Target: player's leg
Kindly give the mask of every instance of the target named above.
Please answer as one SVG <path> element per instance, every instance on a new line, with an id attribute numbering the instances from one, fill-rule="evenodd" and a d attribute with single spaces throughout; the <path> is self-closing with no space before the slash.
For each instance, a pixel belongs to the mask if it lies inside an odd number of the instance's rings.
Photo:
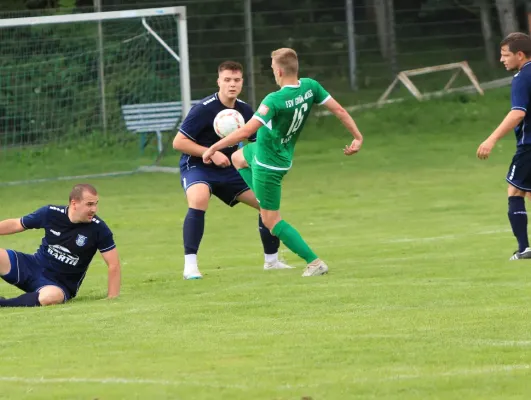
<path id="1" fill-rule="evenodd" d="M 247 184 L 251 191 L 242 194 L 240 201 L 260 210 L 256 197 L 252 191 L 253 183 L 251 164 L 253 164 L 256 145 L 254 143 L 250 143 L 232 154 L 231 160 L 233 165 L 238 171 Z M 263 223 L 261 215 L 259 212 L 258 222 L 260 235 L 264 249 L 264 270 L 277 269 L 286 269 L 293 268 L 278 259 L 278 250 L 280 245 L 280 241 L 276 236 L 272 235 L 270 231 Z"/>
<path id="2" fill-rule="evenodd" d="M 183 224 L 183 238 L 185 263 L 183 274 L 183 278 L 187 280 L 196 279 L 201 279 L 202 275 L 198 269 L 197 255 L 204 232 L 205 222 L 205 215 L 211 194 L 211 190 L 206 173 L 199 168 L 194 168 L 190 170 L 182 173 L 181 179 L 182 185 L 185 191 L 188 205 L 188 209 Z"/>
<path id="3" fill-rule="evenodd" d="M 280 245 L 280 241 L 276 236 L 272 235 L 270 231 L 263 223 L 261 215 L 259 212 L 258 219 L 258 228 L 264 251 L 264 270 L 291 269 L 292 267 L 279 260 L 278 256 L 278 252 Z M 260 210 L 258 202 L 254 194 L 250 189 L 237 196 L 237 200 L 254 208 Z"/>
<path id="4" fill-rule="evenodd" d="M 279 171 L 258 167 L 253 168 L 253 184 L 255 189 L 255 193 L 261 208 L 261 214 L 264 225 L 271 231 L 274 236 L 278 237 L 283 244 L 307 263 L 303 276 L 307 276 L 322 275 L 328 272 L 328 268 L 325 263 L 321 260 L 317 256 L 304 240 L 298 231 L 291 225 L 281 218 L 280 212 L 281 188 L 282 180 L 287 171 Z"/>
<path id="5" fill-rule="evenodd" d="M 525 198 L 526 192 L 523 191 L 509 184 L 508 187 L 508 216 L 514 236 L 516 237 L 518 244 L 518 249 L 510 259 L 512 260 L 521 259 L 527 259 L 531 258 L 531 250 L 529 247 L 528 230 L 527 232 L 528 220 L 525 203 Z"/>
<path id="6" fill-rule="evenodd" d="M 231 157 L 231 161 L 233 165 L 244 180 L 249 188 L 253 189 L 252 175 L 252 171 L 250 167 L 252 160 L 254 157 L 254 143 L 250 143 L 233 153 Z"/>
<path id="7" fill-rule="evenodd" d="M 43 306 L 60 304 L 64 303 L 67 299 L 64 291 L 60 287 L 53 285 L 46 285 L 38 290 L 39 298 L 38 296 L 39 303 Z"/>
<path id="8" fill-rule="evenodd" d="M 27 292 L 17 297 L 8 299 L 0 298 L 0 307 L 35 307 L 61 303 L 65 301 L 65 296 L 63 291 L 57 286 L 47 286 L 48 289 L 42 294 L 39 291 L 39 281 L 41 277 L 41 269 L 37 264 L 34 256 L 10 250 L 0 249 L 0 274 L 3 280 Z"/>
<path id="9" fill-rule="evenodd" d="M 530 191 L 531 187 L 531 157 L 524 154 L 516 154 L 513 159 L 506 179 L 509 183 L 508 188 L 508 216 L 512 229 L 513 233 L 517 240 L 518 244 L 518 249 L 510 259 L 512 260 L 521 259 L 527 259 L 531 258 L 531 250 L 529 246 L 528 232 L 527 231 L 528 220 L 525 203 L 526 192 Z"/>

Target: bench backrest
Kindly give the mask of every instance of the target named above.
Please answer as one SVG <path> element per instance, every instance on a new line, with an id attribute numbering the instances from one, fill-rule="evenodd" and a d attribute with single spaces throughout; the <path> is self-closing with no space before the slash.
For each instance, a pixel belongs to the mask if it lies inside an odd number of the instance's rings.
<path id="1" fill-rule="evenodd" d="M 177 102 L 154 103 L 127 105 L 121 107 L 125 123 L 128 130 L 137 133 L 141 133 L 169 131 L 175 130 L 177 125 L 180 121 L 182 116 L 182 102 L 176 101 Z M 192 105 L 198 104 L 199 100 L 192 100 Z"/>

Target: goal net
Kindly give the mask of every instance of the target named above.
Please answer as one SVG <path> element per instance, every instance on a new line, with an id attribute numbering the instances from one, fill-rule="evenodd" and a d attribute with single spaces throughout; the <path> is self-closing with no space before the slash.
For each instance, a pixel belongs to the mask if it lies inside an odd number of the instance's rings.
<path id="1" fill-rule="evenodd" d="M 50 160 L 42 157 L 34 163 L 40 178 L 54 178 L 66 172 L 71 175 L 78 172 L 60 150 L 66 146 L 76 155 L 72 159 L 76 165 L 83 165 L 83 172 L 113 172 L 105 170 L 106 160 L 98 159 L 97 152 L 109 147 L 118 147 L 122 153 L 130 151 L 129 158 L 140 155 L 138 143 L 141 136 L 125 123 L 124 107 L 142 104 L 178 104 L 182 117 L 190 110 L 190 84 L 186 16 L 186 7 L 169 7 L 164 8 L 5 19 L 0 20 L 0 34 L 2 45 L 0 52 L 0 161 L 4 165 L 0 174 L 0 183 L 23 177 L 21 173 L 13 173 L 18 164 L 9 164 L 36 152 L 41 155 L 49 153 Z M 156 145 L 146 148 L 148 155 L 159 150 Z M 93 159 L 93 166 L 89 160 L 81 162 L 84 155 Z M 163 114 L 150 117 L 165 119 Z M 175 135 L 174 131 L 165 134 Z"/>

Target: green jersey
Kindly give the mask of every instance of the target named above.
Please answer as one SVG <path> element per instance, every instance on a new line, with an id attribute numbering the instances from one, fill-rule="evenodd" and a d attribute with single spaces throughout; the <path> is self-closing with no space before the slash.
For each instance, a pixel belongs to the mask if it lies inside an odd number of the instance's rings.
<path id="1" fill-rule="evenodd" d="M 269 94 L 265 98 L 254 115 L 263 125 L 258 131 L 257 136 L 255 160 L 258 165 L 266 168 L 278 170 L 287 170 L 291 167 L 295 145 L 314 104 L 322 104 L 330 98 L 329 93 L 315 80 L 308 78 L 301 78 L 298 85 L 288 85 L 275 92 Z"/>

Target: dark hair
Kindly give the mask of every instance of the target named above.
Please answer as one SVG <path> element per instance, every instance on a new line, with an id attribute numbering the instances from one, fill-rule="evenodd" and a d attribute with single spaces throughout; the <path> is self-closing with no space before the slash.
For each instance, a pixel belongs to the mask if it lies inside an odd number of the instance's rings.
<path id="1" fill-rule="evenodd" d="M 531 38 L 529 35 L 519 32 L 515 32 L 506 36 L 500 43 L 500 47 L 507 46 L 510 52 L 514 54 L 521 52 L 527 57 L 531 57 Z"/>
<path id="2" fill-rule="evenodd" d="M 70 193 L 69 200 L 70 203 L 72 200 L 81 201 L 85 192 L 88 192 L 93 195 L 98 195 L 97 191 L 94 186 L 93 186 L 89 184 L 76 184 Z"/>
<path id="3" fill-rule="evenodd" d="M 231 61 L 223 61 L 218 67 L 218 73 L 219 73 L 225 70 L 235 71 L 239 71 L 243 73 L 243 66 L 239 62 Z"/>

